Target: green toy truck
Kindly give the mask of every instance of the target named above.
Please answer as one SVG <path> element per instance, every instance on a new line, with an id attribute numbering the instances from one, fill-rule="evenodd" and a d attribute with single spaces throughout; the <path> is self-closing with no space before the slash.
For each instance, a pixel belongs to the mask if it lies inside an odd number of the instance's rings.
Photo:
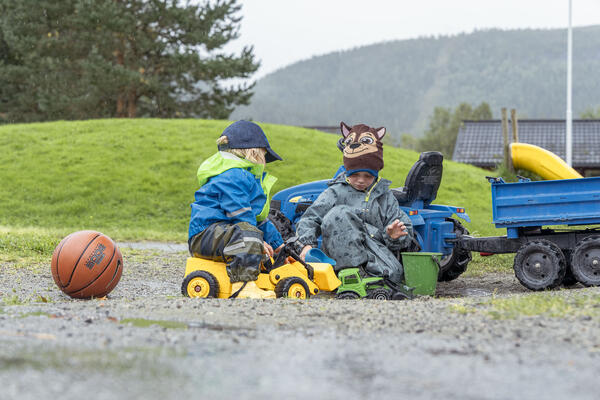
<path id="1" fill-rule="evenodd" d="M 336 292 L 336 298 L 341 299 L 351 299 L 366 298 L 382 300 L 395 300 L 412 299 L 417 295 L 434 295 L 439 271 L 439 264 L 442 254 L 433 252 L 402 252 L 402 259 L 404 270 L 404 284 L 396 284 L 387 277 L 362 277 L 358 268 L 347 268 L 338 272 L 338 277 L 341 283 Z"/>
<path id="2" fill-rule="evenodd" d="M 397 300 L 410 299 L 414 298 L 413 289 L 403 285 L 396 285 L 388 279 L 380 277 L 360 277 L 359 268 L 348 268 L 342 270 L 338 273 L 338 277 L 342 283 L 337 289 L 336 296 L 339 299 L 352 299 L 367 298 L 379 300 Z"/>

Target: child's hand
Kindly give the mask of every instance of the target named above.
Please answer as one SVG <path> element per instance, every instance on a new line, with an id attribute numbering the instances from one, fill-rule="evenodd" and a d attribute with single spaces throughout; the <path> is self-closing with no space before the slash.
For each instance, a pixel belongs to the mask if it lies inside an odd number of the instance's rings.
<path id="1" fill-rule="evenodd" d="M 273 257 L 274 252 L 272 247 L 266 242 L 263 242 L 263 253 L 268 255 L 269 257 Z"/>
<path id="2" fill-rule="evenodd" d="M 310 245 L 306 245 L 302 250 L 300 254 L 300 257 L 302 261 L 305 261 L 305 257 L 307 253 L 313 247 Z"/>
<path id="3" fill-rule="evenodd" d="M 386 227 L 386 232 L 392 239 L 396 239 L 402 236 L 408 235 L 407 229 L 404 223 L 396 219 L 390 224 Z"/>

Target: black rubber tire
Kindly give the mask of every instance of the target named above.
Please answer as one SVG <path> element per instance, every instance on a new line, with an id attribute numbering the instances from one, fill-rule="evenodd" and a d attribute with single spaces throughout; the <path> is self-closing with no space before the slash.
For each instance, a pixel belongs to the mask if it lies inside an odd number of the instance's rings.
<path id="1" fill-rule="evenodd" d="M 555 288 L 562 283 L 566 272 L 566 261 L 564 255 L 558 246 L 547 240 L 541 239 L 524 244 L 518 251 L 514 259 L 513 267 L 515 275 L 522 285 L 531 290 L 536 291 Z"/>
<path id="2" fill-rule="evenodd" d="M 468 264 L 472 259 L 472 256 L 470 251 L 460 248 L 454 247 L 450 255 L 442 257 L 439 264 L 440 268 L 438 276 L 438 281 L 450 281 L 457 278 L 466 271 Z M 458 221 L 452 218 L 448 218 L 447 220 L 453 222 L 454 226 L 453 232 L 458 235 L 468 235 L 469 231 Z"/>
<path id="3" fill-rule="evenodd" d="M 356 293 L 351 291 L 345 291 L 337 294 L 336 297 L 338 299 L 351 299 L 353 300 L 358 299 L 360 298 L 359 294 Z"/>
<path id="4" fill-rule="evenodd" d="M 279 210 L 275 209 L 270 209 L 269 213 L 268 218 L 274 225 L 281 235 L 284 241 L 284 242 L 296 235 L 292 228 L 292 224 L 290 220 Z"/>
<path id="5" fill-rule="evenodd" d="M 595 235 L 587 237 L 577 244 L 573 250 L 571 258 L 571 266 L 573 275 L 576 279 L 579 282 L 586 286 L 600 286 L 600 236 Z"/>
<path id="6" fill-rule="evenodd" d="M 412 298 L 408 296 L 404 293 L 399 291 L 396 291 L 392 296 L 391 300 L 408 300 Z"/>
<path id="7" fill-rule="evenodd" d="M 296 277 L 289 277 L 281 280 L 276 284 L 275 288 L 276 298 L 295 298 L 288 295 L 291 288 L 294 284 L 299 284 L 305 289 L 306 299 L 310 298 L 311 292 L 310 294 L 308 286 L 303 279 Z"/>
<path id="8" fill-rule="evenodd" d="M 383 288 L 376 288 L 369 292 L 368 296 L 367 297 L 371 299 L 380 300 L 391 300 L 392 294 L 391 290 Z"/>
<path id="9" fill-rule="evenodd" d="M 182 283 L 181 291 L 184 296 L 190 297 L 187 292 L 187 287 L 191 281 L 195 278 L 203 278 L 208 282 L 209 286 L 209 292 L 206 298 L 216 298 L 220 290 L 219 284 L 216 278 L 210 273 L 206 271 L 194 271 L 185 277 Z"/>

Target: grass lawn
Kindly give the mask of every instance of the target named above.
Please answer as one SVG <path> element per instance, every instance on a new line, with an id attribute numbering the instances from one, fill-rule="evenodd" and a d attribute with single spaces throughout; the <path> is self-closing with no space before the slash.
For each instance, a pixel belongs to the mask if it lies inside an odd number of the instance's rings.
<path id="1" fill-rule="evenodd" d="M 216 152 L 215 140 L 230 121 L 208 120 L 115 119 L 7 125 L 0 127 L 0 165 L 0 253 L 4 259 L 33 256 L 47 257 L 61 238 L 76 230 L 89 229 L 98 230 L 117 240 L 159 240 L 183 242 L 187 240 L 189 205 L 197 188 L 196 171 L 201 161 Z M 341 154 L 336 146 L 338 136 L 313 130 L 281 125 L 261 124 L 274 148 L 285 160 L 269 164 L 267 169 L 280 179 L 273 191 L 313 180 L 330 178 L 342 162 Z M 490 189 L 485 177 L 490 172 L 445 160 L 444 177 L 435 203 L 465 207 L 473 222 L 464 225 L 473 233 L 480 236 L 503 234 L 491 225 Z M 393 181 L 393 186 L 402 186 L 409 169 L 418 158 L 418 153 L 387 146 L 385 150 L 385 168 L 381 175 Z"/>
<path id="2" fill-rule="evenodd" d="M 461 314 L 482 314 L 493 319 L 515 319 L 539 316 L 558 318 L 598 318 L 600 314 L 600 296 L 589 289 L 572 292 L 567 289 L 563 289 L 563 293 L 559 291 L 545 292 L 535 292 L 527 294 L 508 297 L 494 297 L 475 303 L 466 304 L 459 302 L 450 306 L 448 310 Z"/>

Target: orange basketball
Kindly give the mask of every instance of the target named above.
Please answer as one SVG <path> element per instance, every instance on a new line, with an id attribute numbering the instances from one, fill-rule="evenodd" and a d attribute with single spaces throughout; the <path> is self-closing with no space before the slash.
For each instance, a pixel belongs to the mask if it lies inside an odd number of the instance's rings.
<path id="1" fill-rule="evenodd" d="M 80 298 L 103 297 L 113 290 L 121 278 L 123 266 L 122 256 L 117 246 L 108 236 L 96 231 L 77 231 L 64 238 L 54 250 L 51 265 L 52 276 L 60 289 L 66 294 L 74 298 Z"/>

